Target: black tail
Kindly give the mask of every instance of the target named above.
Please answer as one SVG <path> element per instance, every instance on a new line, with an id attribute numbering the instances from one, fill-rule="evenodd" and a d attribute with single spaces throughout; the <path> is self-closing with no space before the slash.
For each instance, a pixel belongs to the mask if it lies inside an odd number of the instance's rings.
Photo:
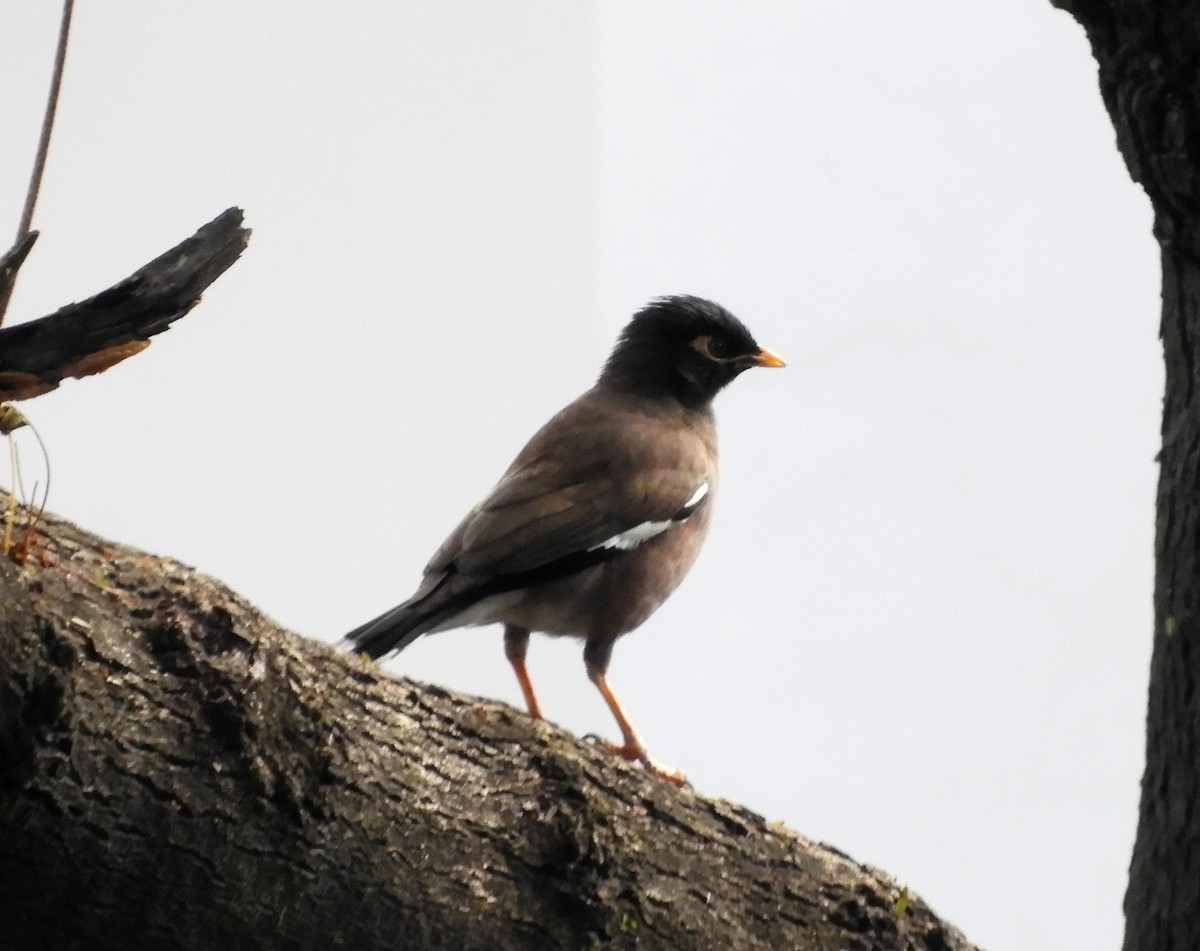
<path id="1" fill-rule="evenodd" d="M 388 611 L 348 633 L 339 645 L 358 654 L 365 654 L 374 660 L 388 653 L 401 650 L 428 630 L 430 618 L 428 613 L 422 610 L 420 605 L 407 602 Z"/>
<path id="2" fill-rule="evenodd" d="M 436 628 L 459 609 L 458 589 L 453 576 L 446 573 L 438 575 L 427 575 L 422 584 L 409 600 L 353 630 L 345 636 L 340 645 L 345 649 L 377 659 L 388 653 L 401 651 L 421 635 Z M 468 595 L 466 604 L 472 600 Z"/>
<path id="3" fill-rule="evenodd" d="M 595 565 L 623 555 L 625 551 L 616 547 L 591 549 L 574 553 L 525 571 L 479 579 L 457 574 L 452 567 L 439 574 L 427 575 L 420 588 L 409 600 L 350 632 L 343 640 L 342 647 L 376 659 L 390 652 L 401 650 L 422 634 L 452 626 L 454 618 L 467 609 L 490 596 L 541 585 L 573 575 Z M 466 623 L 484 623 L 477 618 Z"/>

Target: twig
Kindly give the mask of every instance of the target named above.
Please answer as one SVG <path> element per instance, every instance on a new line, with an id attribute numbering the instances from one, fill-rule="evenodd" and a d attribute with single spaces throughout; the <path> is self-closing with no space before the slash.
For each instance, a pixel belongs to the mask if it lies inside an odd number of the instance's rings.
<path id="1" fill-rule="evenodd" d="M 34 212 L 43 175 L 60 92 L 73 10 L 74 0 L 64 0 L 53 72 L 36 155 L 21 219 L 16 236 L 15 246 L 20 246 L 31 230 Z M 0 289 L 0 324 L 2 324 L 16 281 L 15 267 L 10 277 Z"/>
<path id="2" fill-rule="evenodd" d="M 19 269 L 28 255 L 39 234 L 37 231 L 30 231 L 21 238 L 6 252 L 0 256 L 0 296 L 6 301 Z"/>

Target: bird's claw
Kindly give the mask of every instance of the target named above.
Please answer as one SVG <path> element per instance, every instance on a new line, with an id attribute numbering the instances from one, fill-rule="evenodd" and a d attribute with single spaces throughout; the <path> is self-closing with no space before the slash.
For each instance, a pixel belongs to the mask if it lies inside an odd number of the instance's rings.
<path id="1" fill-rule="evenodd" d="M 595 734 L 587 734 L 584 739 L 612 754 L 626 760 L 640 762 L 646 771 L 655 777 L 679 788 L 690 787 L 685 775 L 680 771 L 660 764 L 651 758 L 645 748 L 640 744 L 630 744 L 618 745 L 602 738 Z"/>

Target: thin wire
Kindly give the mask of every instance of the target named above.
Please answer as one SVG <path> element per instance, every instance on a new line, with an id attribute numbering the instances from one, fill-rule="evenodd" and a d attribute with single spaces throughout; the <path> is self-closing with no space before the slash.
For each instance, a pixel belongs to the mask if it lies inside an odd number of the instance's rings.
<path id="1" fill-rule="evenodd" d="M 6 510 L 5 526 L 2 551 L 6 554 L 12 551 L 13 546 L 12 541 L 16 518 L 19 477 L 19 464 L 16 444 L 10 432 L 8 436 L 11 479 L 12 485 Z"/>
<path id="2" fill-rule="evenodd" d="M 47 447 L 38 430 L 26 416 L 10 404 L 3 404 L 10 418 L 5 423 L 11 427 L 7 431 L 12 486 L 9 496 L 2 539 L 0 539 L 0 551 L 7 553 L 13 552 L 13 538 L 19 506 L 25 506 L 33 513 L 28 524 L 30 531 L 46 508 L 51 480 L 51 465 Z M 39 446 L 45 465 L 45 480 L 40 505 L 37 501 L 39 483 L 35 481 L 28 500 L 26 500 L 20 460 L 20 448 L 15 435 L 16 429 L 30 428 Z M 15 417 L 19 421 L 13 426 L 11 417 Z"/>
<path id="3" fill-rule="evenodd" d="M 31 422 L 27 422 L 27 426 L 36 438 L 42 453 L 45 465 L 45 483 L 42 494 L 42 501 L 40 505 L 36 505 L 37 483 L 35 482 L 30 499 L 30 507 L 37 509 L 39 514 L 44 511 L 48 502 L 48 498 L 51 481 L 51 472 L 50 457 L 46 446 L 38 430 Z"/>

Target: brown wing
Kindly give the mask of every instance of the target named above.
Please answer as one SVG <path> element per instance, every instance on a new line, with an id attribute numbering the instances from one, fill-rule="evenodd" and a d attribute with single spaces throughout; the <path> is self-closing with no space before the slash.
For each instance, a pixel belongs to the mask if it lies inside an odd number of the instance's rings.
<path id="1" fill-rule="evenodd" d="M 473 576 L 496 576 L 530 571 L 599 546 L 629 531 L 686 517 L 696 505 L 708 502 L 708 491 L 697 501 L 699 487 L 714 488 L 714 461 L 707 416 L 702 431 L 625 404 L 608 402 L 595 391 L 590 391 L 551 420 L 523 450 L 489 496 L 468 515 L 435 554 L 426 571 L 441 573 L 451 568 Z"/>

